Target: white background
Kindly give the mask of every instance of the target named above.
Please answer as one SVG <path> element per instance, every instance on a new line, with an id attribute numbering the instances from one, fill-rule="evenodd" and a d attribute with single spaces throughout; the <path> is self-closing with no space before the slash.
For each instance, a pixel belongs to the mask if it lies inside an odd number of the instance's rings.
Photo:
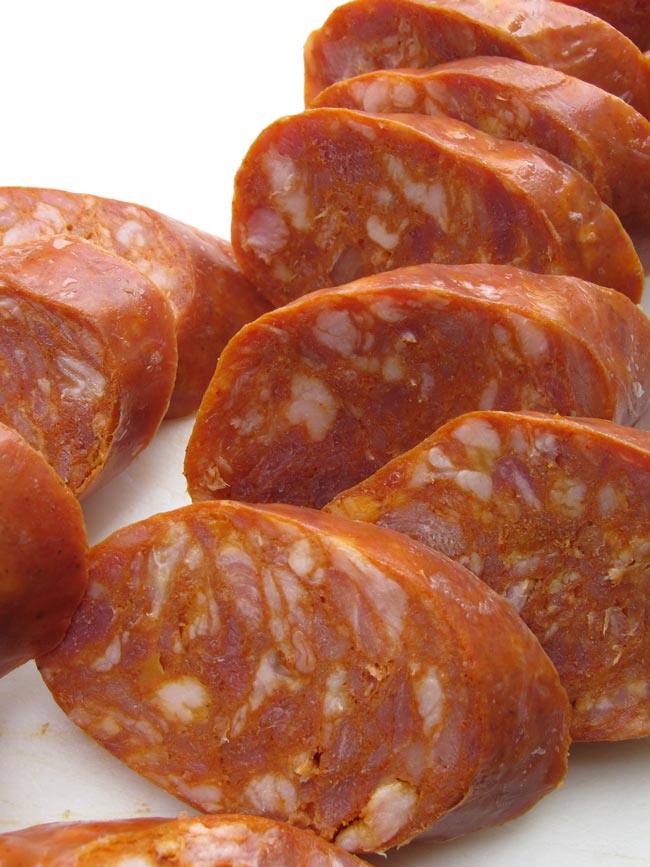
<path id="1" fill-rule="evenodd" d="M 247 2 L 91 2 L 22 2 L 3 4 L 0 185 L 49 186 L 128 200 L 147 205 L 223 237 L 228 237 L 233 176 L 249 145 L 268 122 L 302 109 L 302 46 L 308 33 L 323 22 L 336 3 L 323 0 L 251 0 Z M 583 867 L 633 867 L 650 864 L 650 738 L 634 742 L 574 746 L 567 783 L 523 817 L 500 828 L 444 844 L 413 844 L 388 856 L 385 867 L 522 867 Z M 176 814 L 184 806 L 129 771 L 68 722 L 47 693 L 32 663 L 0 680 L 0 832 L 46 820 Z M 188 502 L 181 467 L 192 419 L 165 423 L 156 439 L 127 472 L 84 504 L 92 542 L 134 520 Z"/>

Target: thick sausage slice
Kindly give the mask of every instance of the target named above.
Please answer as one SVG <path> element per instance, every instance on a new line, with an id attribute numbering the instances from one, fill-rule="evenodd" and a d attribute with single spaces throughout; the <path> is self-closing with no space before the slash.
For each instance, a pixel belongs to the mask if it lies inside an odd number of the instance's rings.
<path id="1" fill-rule="evenodd" d="M 305 104 L 309 105 L 319 92 L 337 81 L 375 69 L 432 67 L 442 62 L 478 55 L 499 55 L 554 68 L 589 82 L 625 100 L 646 116 L 650 118 L 650 65 L 640 50 L 616 29 L 598 17 L 553 0 L 384 0 L 354 0 L 335 9 L 321 28 L 312 33 L 305 46 Z"/>
<path id="2" fill-rule="evenodd" d="M 502 822 L 524 811 L 559 783 L 565 773 L 568 738 L 568 702 L 553 667 L 538 642 L 508 604 L 465 569 L 401 534 L 291 505 L 267 507 L 224 501 L 187 506 L 122 529 L 90 551 L 90 587 L 62 644 L 38 663 L 47 684 L 70 718 L 132 768 L 203 810 L 260 813 L 309 829 L 351 851 L 377 851 L 405 842 L 421 830 L 442 838 Z"/>
<path id="3" fill-rule="evenodd" d="M 574 279 L 538 275 L 501 266 L 453 266 L 425 265 L 373 276 L 340 288 L 316 292 L 268 314 L 242 330 L 227 346 L 202 404 L 187 448 L 185 470 L 192 499 L 225 498 L 263 502 L 283 501 L 319 507 L 425 437 L 450 418 L 473 409 L 525 409 L 602 417 L 632 425 L 639 419 L 650 398 L 650 324 L 641 310 L 619 293 Z"/>
<path id="4" fill-rule="evenodd" d="M 645 0 L 562 0 L 565 4 L 579 8 L 606 21 L 624 34 L 630 39 L 643 51 L 650 49 L 650 4 Z"/>
<path id="5" fill-rule="evenodd" d="M 87 578 L 86 558 L 87 544 L 85 525 L 78 501 L 40 453 L 36 451 L 16 432 L 0 424 L 0 677 L 38 654 L 48 652 L 61 640 L 85 589 Z"/>
<path id="6" fill-rule="evenodd" d="M 178 347 L 178 368 L 175 386 L 167 413 L 168 418 L 186 415 L 196 410 L 213 372 L 220 352 L 227 341 L 242 325 L 268 310 L 270 306 L 244 277 L 234 259 L 230 243 L 139 205 L 100 197 L 39 188 L 0 187 L 0 244 L 7 245 L 63 233 L 83 237 L 110 252 L 125 258 L 156 284 L 168 298 L 174 314 Z"/>
<path id="7" fill-rule="evenodd" d="M 54 823 L 36 826 L 0 835 L 0 863 L 5 867 L 124 867 L 128 864 L 140 867 L 264 867 L 363 867 L 364 862 L 349 853 L 326 842 L 315 835 L 273 820 L 249 815 L 223 815 L 180 817 L 176 819 L 145 818 L 92 822 Z"/>
<path id="8" fill-rule="evenodd" d="M 151 440 L 165 414 L 174 383 L 177 357 L 173 314 L 162 292 L 128 262 L 80 239 L 61 237 L 0 248 L 0 421 L 18 430 L 32 446 L 40 451 L 78 497 L 123 469 Z"/>
<path id="9" fill-rule="evenodd" d="M 378 70 L 338 82 L 319 94 L 312 107 L 333 106 L 378 113 L 403 112 L 451 116 L 499 138 L 521 141 L 540 147 L 577 169 L 593 183 L 604 202 L 613 208 L 627 227 L 639 224 L 650 230 L 650 122 L 624 101 L 586 82 L 553 69 L 502 57 L 474 57 L 439 65 L 432 69 L 400 70 Z"/>
<path id="10" fill-rule="evenodd" d="M 426 262 L 462 263 L 477 262 L 508 263 L 540 273 L 569 274 L 617 289 L 638 302 L 643 288 L 643 269 L 631 241 L 613 212 L 603 204 L 592 184 L 571 167 L 546 152 L 519 142 L 502 141 L 451 118 L 416 115 L 376 115 L 340 108 L 318 108 L 278 120 L 263 131 L 250 148 L 236 175 L 232 222 L 233 250 L 244 272 L 274 304 L 282 304 L 306 292 L 398 267 Z"/>
<path id="11" fill-rule="evenodd" d="M 650 734 L 650 537 L 650 433 L 599 421 L 542 415 L 484 412 L 458 417 L 367 480 L 336 498 L 326 509 L 335 513 L 395 528 L 438 549 L 463 564 L 508 599 L 539 638 L 559 672 L 573 706 L 572 736 L 576 740 L 614 740 Z"/>

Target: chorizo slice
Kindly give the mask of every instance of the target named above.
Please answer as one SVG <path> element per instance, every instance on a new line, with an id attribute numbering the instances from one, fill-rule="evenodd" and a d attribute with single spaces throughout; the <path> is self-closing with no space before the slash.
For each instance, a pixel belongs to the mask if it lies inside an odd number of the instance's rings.
<path id="1" fill-rule="evenodd" d="M 301 507 L 214 502 L 191 505 L 126 527 L 90 550 L 89 588 L 63 642 L 37 662 L 55 699 L 74 722 L 135 770 L 201 810 L 263 814 L 312 831 L 350 851 L 379 851 L 402 843 L 425 829 L 430 836 L 448 837 L 505 821 L 523 812 L 558 785 L 566 770 L 570 706 L 553 665 L 512 607 L 466 569 L 401 534 Z"/>
<path id="2" fill-rule="evenodd" d="M 177 357 L 173 315 L 169 303 L 157 287 L 128 262 L 78 238 L 58 237 L 0 248 L 0 421 L 18 430 L 32 446 L 39 450 L 78 497 L 122 470 L 150 441 L 165 415 L 174 384 Z"/>
<path id="3" fill-rule="evenodd" d="M 339 495 L 326 509 L 333 513 L 397 529 L 464 564 L 511 603 L 538 638 L 556 666 L 573 706 L 572 733 L 573 740 L 616 740 L 650 734 L 650 638 L 647 627 L 650 610 L 650 433 L 607 422 L 527 413 L 478 412 L 458 417 L 355 487 Z"/>
<path id="4" fill-rule="evenodd" d="M 342 287 L 315 292 L 266 315 L 244 329 L 227 345 L 197 416 L 186 453 L 185 472 L 192 499 L 227 498 L 261 502 L 279 501 L 319 507 L 426 437 L 447 420 L 473 409 L 526 409 L 599 417 L 633 425 L 644 412 L 650 393 L 650 324 L 641 310 L 621 294 L 572 278 L 538 275 L 503 266 L 478 265 L 458 266 L 422 265 L 365 278 Z"/>
<path id="5" fill-rule="evenodd" d="M 565 4 L 579 8 L 606 21 L 621 32 L 631 40 L 643 51 L 650 49 L 650 6 L 646 0 L 562 0 Z"/>
<path id="6" fill-rule="evenodd" d="M 593 84 L 625 100 L 646 117 L 650 117 L 650 66 L 643 54 L 627 37 L 598 17 L 554 0 L 385 0 L 354 0 L 335 8 L 322 27 L 310 35 L 304 49 L 305 79 L 305 104 L 309 105 L 319 92 L 339 80 L 382 68 L 426 68 L 448 61 L 476 55 L 499 55 L 554 68 Z"/>
<path id="7" fill-rule="evenodd" d="M 268 818 L 239 814 L 218 815 L 165 819 L 147 817 L 123 820 L 48 823 L 0 835 L 0 863 L 5 867 L 124 867 L 128 864 L 144 867 L 198 867 L 304 867 L 309 864 L 320 867 L 364 867 L 364 862 L 342 849 L 324 841 L 316 835 Z"/>
<path id="8" fill-rule="evenodd" d="M 62 639 L 87 584 L 87 539 L 83 516 L 77 499 L 40 453 L 33 449 L 17 432 L 0 423 L 0 677 L 29 660 L 52 649 Z"/>
<path id="9" fill-rule="evenodd" d="M 402 112 L 450 116 L 502 139 L 520 141 L 542 148 L 575 168 L 590 180 L 605 203 L 614 209 L 626 227 L 640 224 L 650 229 L 650 122 L 626 102 L 586 82 L 547 67 L 531 65 L 513 59 L 495 56 L 468 58 L 440 65 L 430 69 L 376 70 L 354 78 L 340 81 L 320 93 L 312 107 L 332 106 L 378 113 Z"/>
<path id="10" fill-rule="evenodd" d="M 174 391 L 167 412 L 167 418 L 192 414 L 197 408 L 214 370 L 219 353 L 227 341 L 242 325 L 268 310 L 270 306 L 244 276 L 235 261 L 230 243 L 140 205 L 101 197 L 42 188 L 0 187 L 0 244 L 7 245 L 64 234 L 82 237 L 111 253 L 124 257 L 157 285 L 166 296 L 174 313 L 178 354 L 178 366 Z"/>
<path id="11" fill-rule="evenodd" d="M 244 273 L 273 304 L 279 305 L 312 290 L 341 284 L 370 274 L 425 262 L 511 264 L 541 273 L 569 274 L 617 289 L 638 302 L 643 288 L 643 267 L 617 216 L 604 204 L 592 184 L 576 170 L 546 152 L 520 142 L 503 141 L 452 118 L 415 115 L 377 115 L 341 108 L 316 108 L 274 122 L 257 137 L 236 174 L 232 216 L 232 247 Z"/>

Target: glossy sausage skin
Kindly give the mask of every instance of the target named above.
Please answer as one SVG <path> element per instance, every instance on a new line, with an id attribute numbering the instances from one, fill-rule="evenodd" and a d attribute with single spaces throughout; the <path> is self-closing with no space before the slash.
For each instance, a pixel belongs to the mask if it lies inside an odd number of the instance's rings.
<path id="1" fill-rule="evenodd" d="M 538 275 L 503 266 L 477 265 L 458 266 L 422 265 L 377 275 L 334 289 L 313 293 L 270 313 L 243 329 L 226 347 L 198 414 L 186 453 L 185 472 L 193 500 L 225 497 L 256 502 L 286 502 L 321 507 L 343 489 L 356 484 L 455 416 L 474 409 L 525 409 L 608 418 L 624 424 L 635 424 L 647 406 L 650 389 L 650 324 L 641 310 L 621 294 L 576 279 Z"/>
<path id="2" fill-rule="evenodd" d="M 520 141 L 542 148 L 581 172 L 593 183 L 604 202 L 613 208 L 626 227 L 641 226 L 650 231 L 650 122 L 626 102 L 589 83 L 550 68 L 503 57 L 492 56 L 467 58 L 439 65 L 431 69 L 376 70 L 332 85 L 317 96 L 311 107 L 333 106 L 378 113 L 403 112 L 450 116 L 502 139 Z"/>
<path id="3" fill-rule="evenodd" d="M 650 49 L 650 4 L 645 0 L 562 0 L 565 4 L 579 8 L 606 21 L 629 38 L 643 51 Z"/>
<path id="4" fill-rule="evenodd" d="M 570 709 L 556 672 L 537 641 L 509 605 L 465 569 L 403 535 L 307 509 L 277 505 L 268 507 L 221 501 L 188 506 L 124 528 L 90 550 L 90 586 L 62 645 L 38 661 L 40 669 L 56 700 L 72 720 L 132 768 L 202 810 L 264 814 L 311 830 L 351 851 L 379 851 L 405 842 L 421 831 L 444 838 L 502 822 L 523 812 L 560 783 L 566 769 Z M 483 653 L 488 641 L 494 653 Z"/>
<path id="5" fill-rule="evenodd" d="M 363 867 L 363 863 L 354 856 L 324 841 L 315 835 L 273 820 L 248 815 L 224 814 L 198 817 L 181 816 L 175 819 L 139 818 L 124 820 L 50 823 L 0 835 L 0 863 L 5 867 L 123 867 L 126 863 L 146 867 L 198 867 L 287 867 Z"/>
<path id="6" fill-rule="evenodd" d="M 29 660 L 52 649 L 62 639 L 87 584 L 87 541 L 83 515 L 74 495 L 39 453 L 15 431 L 0 423 L 0 677 Z"/>
<path id="7" fill-rule="evenodd" d="M 384 0 L 354 0 L 335 9 L 321 28 L 312 33 L 305 46 L 305 104 L 309 105 L 319 92 L 339 80 L 381 68 L 422 68 L 469 56 L 498 55 L 553 68 L 582 79 L 622 98 L 650 118 L 650 66 L 642 53 L 633 43 L 605 21 L 580 10 L 553 0 Z"/>
<path id="8" fill-rule="evenodd" d="M 509 601 L 540 640 L 558 670 L 572 704 L 572 736 L 574 740 L 616 740 L 650 735 L 650 638 L 647 627 L 650 610 L 650 433 L 601 421 L 534 414 L 481 412 L 458 417 L 355 487 L 337 497 L 326 509 L 336 514 L 396 529 L 445 553 L 467 567 Z"/>
<path id="9" fill-rule="evenodd" d="M 110 254 L 88 242 L 76 238 L 58 237 L 0 248 L 0 421 L 18 430 L 44 456 L 78 497 L 122 471 L 151 440 L 167 410 L 175 379 L 177 357 L 173 315 L 166 298 L 157 287 L 124 259 Z"/>
<path id="10" fill-rule="evenodd" d="M 229 338 L 244 324 L 269 309 L 269 305 L 245 278 L 234 260 L 230 243 L 140 205 L 101 197 L 42 188 L 0 187 L 0 244 L 5 245 L 46 238 L 62 233 L 88 239 L 108 252 L 123 257 L 154 282 L 167 297 L 174 315 L 178 352 L 178 367 L 175 386 L 167 413 L 168 418 L 186 415 L 196 410 L 215 367 L 219 353 Z"/>
<path id="11" fill-rule="evenodd" d="M 314 289 L 338 285 L 367 275 L 423 262 L 512 264 L 539 273 L 568 274 L 617 289 L 638 302 L 643 288 L 643 270 L 632 243 L 616 215 L 602 201 L 592 184 L 574 169 L 548 153 L 519 142 L 500 140 L 452 118 L 417 115 L 377 115 L 341 108 L 318 108 L 278 120 L 260 133 L 237 171 L 232 214 L 232 246 L 242 270 L 271 302 L 279 305 Z"/>

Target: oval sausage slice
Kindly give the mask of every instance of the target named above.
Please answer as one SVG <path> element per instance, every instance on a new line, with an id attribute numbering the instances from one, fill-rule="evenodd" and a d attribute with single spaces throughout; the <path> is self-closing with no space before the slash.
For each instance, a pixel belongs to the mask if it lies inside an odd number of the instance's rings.
<path id="1" fill-rule="evenodd" d="M 336 8 L 321 28 L 311 34 L 305 45 L 305 104 L 309 105 L 318 93 L 334 82 L 375 69 L 431 67 L 450 60 L 479 55 L 499 55 L 554 68 L 589 82 L 627 101 L 645 116 L 650 118 L 650 64 L 634 43 L 602 19 L 553 0 L 380 0 L 354 0 Z"/>
<path id="2" fill-rule="evenodd" d="M 244 328 L 226 347 L 198 414 L 186 452 L 185 473 L 194 500 L 225 497 L 260 502 L 282 501 L 319 507 L 419 441 L 455 415 L 475 409 L 531 409 L 571 415 L 597 416 L 632 425 L 641 417 L 650 396 L 650 324 L 642 311 L 621 294 L 576 279 L 539 275 L 501 266 L 478 265 L 456 266 L 427 265 L 397 270 L 305 296 Z"/>
<path id="3" fill-rule="evenodd" d="M 638 302 L 643 288 L 643 269 L 631 241 L 618 219 L 583 175 L 550 154 L 520 142 L 499 140 L 452 118 L 417 115 L 377 115 L 340 108 L 317 108 L 273 122 L 254 141 L 236 175 L 232 216 L 232 247 L 244 273 L 272 303 L 280 305 L 306 292 L 399 267 L 427 262 L 512 264 L 539 273 L 568 274 L 615 288 Z"/>
<path id="4" fill-rule="evenodd" d="M 62 639 L 86 586 L 87 578 L 87 540 L 83 516 L 78 501 L 40 453 L 35 450 L 15 431 L 0 423 L 0 677 L 29 660 L 52 649 Z"/>
<path id="5" fill-rule="evenodd" d="M 32 446 L 40 451 L 78 497 L 122 470 L 151 440 L 166 413 L 174 383 L 177 357 L 173 316 L 169 304 L 158 288 L 126 261 L 80 239 L 61 237 L 0 248 L 0 421 L 18 430 Z"/>
<path id="6" fill-rule="evenodd" d="M 120 759 L 166 789 L 203 810 L 247 812 L 271 816 L 311 830 L 351 851 L 379 851 L 407 841 L 421 830 L 443 838 L 505 821 L 529 808 L 565 776 L 568 741 L 568 703 L 553 666 L 511 606 L 463 568 L 401 534 L 295 506 L 266 507 L 225 501 L 187 506 L 122 529 L 91 550 L 89 589 L 62 644 L 38 663 L 53 696 L 70 718 Z"/>
<path id="7" fill-rule="evenodd" d="M 335 513 L 397 529 L 431 545 L 471 569 L 512 604 L 540 640 L 558 670 L 573 706 L 572 733 L 573 740 L 613 740 L 650 735 L 650 637 L 647 627 L 650 610 L 650 433 L 600 421 L 521 413 L 480 412 L 458 417 L 351 490 L 343 493 L 325 508 Z"/>
<path id="8" fill-rule="evenodd" d="M 309 864 L 321 867 L 363 867 L 364 862 L 349 853 L 326 842 L 315 835 L 273 820 L 249 815 L 221 815 L 169 819 L 151 818 L 87 822 L 61 822 L 36 826 L 0 835 L 0 863 L 5 867 L 122 867 L 128 864 L 140 867 L 198 867 L 304 867 Z"/>
<path id="9" fill-rule="evenodd" d="M 0 244 L 7 245 L 45 238 L 62 233 L 87 239 L 108 252 L 123 257 L 150 279 L 166 296 L 173 312 L 178 346 L 178 366 L 175 384 L 166 417 L 184 416 L 196 410 L 213 372 L 220 352 L 227 341 L 242 325 L 268 310 L 270 306 L 246 279 L 235 262 L 230 243 L 140 205 L 101 197 L 42 188 L 0 187 Z"/>

